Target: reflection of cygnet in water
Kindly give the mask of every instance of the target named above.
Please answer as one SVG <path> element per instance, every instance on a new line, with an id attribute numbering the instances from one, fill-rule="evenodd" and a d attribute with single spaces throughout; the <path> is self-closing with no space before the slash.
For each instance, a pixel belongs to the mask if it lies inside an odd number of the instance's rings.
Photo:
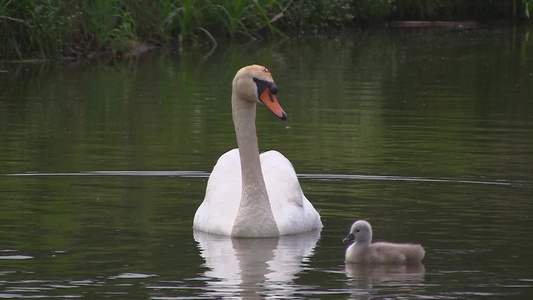
<path id="1" fill-rule="evenodd" d="M 364 299 L 379 298 L 383 293 L 383 296 L 393 290 L 399 291 L 403 289 L 412 292 L 412 288 L 424 280 L 425 267 L 419 263 L 410 265 L 378 264 L 352 264 L 348 263 L 345 267 L 346 273 L 355 290 L 352 291 L 351 299 Z M 383 291 L 379 288 L 383 286 Z M 394 288 L 395 285 L 399 288 Z"/>
<path id="2" fill-rule="evenodd" d="M 371 243 L 372 239 L 372 230 L 370 224 L 366 221 L 360 220 L 353 223 L 350 233 L 343 241 L 346 242 L 353 242 L 347 249 L 345 255 L 345 261 L 348 263 L 375 264 L 407 264 L 420 263 L 424 256 L 425 252 L 422 246 L 418 244 L 401 244 L 385 242 L 379 242 Z"/>
<path id="3" fill-rule="evenodd" d="M 194 230 L 194 238 L 199 245 L 201 255 L 205 261 L 205 265 L 208 269 L 204 274 L 206 281 L 205 291 L 208 296 L 214 296 L 223 298 L 228 297 L 235 299 L 261 299 L 267 296 L 282 297 L 289 297 L 295 293 L 295 286 L 293 281 L 298 273 L 302 270 L 306 263 L 306 259 L 312 256 L 315 247 L 320 235 L 320 231 L 313 231 L 303 234 L 283 236 L 275 238 L 243 239 L 211 234 L 196 230 Z"/>

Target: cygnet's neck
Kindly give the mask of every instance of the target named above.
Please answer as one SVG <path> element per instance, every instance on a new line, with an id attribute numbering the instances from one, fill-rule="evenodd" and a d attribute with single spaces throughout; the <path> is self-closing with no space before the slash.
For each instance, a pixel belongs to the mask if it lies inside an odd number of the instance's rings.
<path id="1" fill-rule="evenodd" d="M 240 99 L 234 94 L 232 97 L 232 110 L 235 129 L 241 164 L 242 182 L 242 192 L 239 210 L 232 231 L 232 236 L 237 237 L 258 237 L 279 236 L 279 231 L 272 212 L 261 167 L 258 143 L 255 124 L 256 110 L 256 103 L 247 101 Z"/>
<path id="2" fill-rule="evenodd" d="M 370 246 L 371 242 L 371 237 L 370 235 L 367 239 L 361 240 L 356 240 L 351 247 L 358 251 L 362 251 L 366 249 Z"/>
<path id="3" fill-rule="evenodd" d="M 354 242 L 354 246 L 358 248 L 367 248 L 369 247 L 371 243 L 370 240 L 366 240 L 364 241 L 358 241 Z"/>

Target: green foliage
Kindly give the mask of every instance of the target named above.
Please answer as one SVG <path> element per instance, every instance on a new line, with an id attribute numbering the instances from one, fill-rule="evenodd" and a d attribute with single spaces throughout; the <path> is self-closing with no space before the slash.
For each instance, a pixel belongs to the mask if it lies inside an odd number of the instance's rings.
<path id="1" fill-rule="evenodd" d="M 518 12 L 519 14 L 520 10 L 523 14 L 523 17 L 529 21 L 530 15 L 533 11 L 533 0 L 522 0 L 521 3 L 521 7 L 518 7 L 518 11 L 516 7 L 515 8 L 515 12 Z M 516 3 L 516 2 L 517 1 L 513 2 Z"/>
<path id="2" fill-rule="evenodd" d="M 0 59 L 11 58 L 23 59 L 27 57 L 61 57 L 73 52 L 83 52 L 109 50 L 116 52 L 126 51 L 139 42 L 167 43 L 172 40 L 181 41 L 199 41 L 203 38 L 214 40 L 213 33 L 220 37 L 258 39 L 267 30 L 272 34 L 283 34 L 269 20 L 280 11 L 276 0 L 161 0 L 151 1 L 129 0 L 89 0 L 85 1 L 65 0 L 8 0 L 0 3 Z"/>
<path id="3" fill-rule="evenodd" d="M 394 7 L 389 0 L 355 0 L 353 3 L 353 13 L 355 17 L 356 22 L 364 23 L 371 22 L 379 21 L 388 19 L 392 14 Z"/>
<path id="4" fill-rule="evenodd" d="M 391 3 L 394 6 L 393 17 L 403 19 L 432 20 L 460 20 L 471 19 L 478 20 L 511 19 L 517 19 L 528 18 L 527 13 L 530 9 L 527 4 L 532 2 L 532 0 L 514 0 L 510 1 L 494 0 L 472 0 L 468 1 L 460 0 L 392 0 Z"/>
<path id="5" fill-rule="evenodd" d="M 127 49 L 130 42 L 136 40 L 137 36 L 135 30 L 135 23 L 128 8 L 128 0 L 119 1 L 109 0 L 86 1 L 87 9 L 92 13 L 85 17 L 89 17 L 87 24 L 90 26 L 88 31 L 91 33 L 94 40 L 96 50 L 100 50 L 109 47 L 119 51 L 123 51 Z"/>
<path id="6" fill-rule="evenodd" d="M 533 6 L 533 0 L 473 0 L 469 1 L 457 0 L 156 0 L 152 1 L 130 0 L 5 0 L 0 3 L 0 59 L 51 58 L 95 51 L 107 51 L 120 52 L 127 51 L 139 43 L 162 43 L 190 41 L 197 43 L 208 40 L 216 43 L 215 38 L 242 39 L 260 39 L 270 35 L 283 35 L 283 32 L 312 31 L 350 26 L 372 22 L 381 22 L 392 19 L 427 20 L 502 19 L 507 18 L 528 20 Z"/>
<path id="7" fill-rule="evenodd" d="M 439 9 L 443 3 L 448 0 L 395 0 L 394 2 L 396 5 L 397 10 L 395 12 L 400 18 L 404 18 L 427 19 L 437 17 L 439 14 Z"/>
<path id="8" fill-rule="evenodd" d="M 0 19 L 1 41 L 3 49 L 0 53 L 5 53 L 4 56 L 16 56 L 22 59 L 23 53 L 38 53 L 43 57 L 46 53 L 57 52 L 61 47 L 61 24 L 64 20 L 60 13 L 58 7 L 50 5 L 48 1 L 44 0 L 21 0 L 15 1 L 11 0 L 3 2 L 0 7 Z"/>
<path id="9" fill-rule="evenodd" d="M 352 10 L 352 5 L 358 1 L 356 0 L 327 0 L 313 1 L 296 0 L 292 1 L 286 1 L 291 3 L 287 10 L 286 14 L 283 18 L 282 21 L 285 27 L 300 30 L 318 30 L 331 27 L 338 28 L 350 23 L 353 19 Z"/>

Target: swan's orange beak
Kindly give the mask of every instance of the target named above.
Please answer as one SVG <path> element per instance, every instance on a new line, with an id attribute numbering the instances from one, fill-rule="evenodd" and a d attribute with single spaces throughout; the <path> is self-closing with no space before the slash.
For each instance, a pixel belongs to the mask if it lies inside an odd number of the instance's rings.
<path id="1" fill-rule="evenodd" d="M 286 120 L 287 116 L 278 102 L 276 95 L 271 92 L 270 88 L 265 88 L 264 90 L 259 97 L 262 103 L 266 105 L 272 112 L 282 120 Z"/>

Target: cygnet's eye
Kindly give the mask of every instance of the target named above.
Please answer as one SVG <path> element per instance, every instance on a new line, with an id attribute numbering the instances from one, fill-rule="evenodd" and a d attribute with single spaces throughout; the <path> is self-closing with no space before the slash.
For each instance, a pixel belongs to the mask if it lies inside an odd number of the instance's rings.
<path id="1" fill-rule="evenodd" d="M 360 232 L 360 229 L 357 229 L 356 232 Z"/>

